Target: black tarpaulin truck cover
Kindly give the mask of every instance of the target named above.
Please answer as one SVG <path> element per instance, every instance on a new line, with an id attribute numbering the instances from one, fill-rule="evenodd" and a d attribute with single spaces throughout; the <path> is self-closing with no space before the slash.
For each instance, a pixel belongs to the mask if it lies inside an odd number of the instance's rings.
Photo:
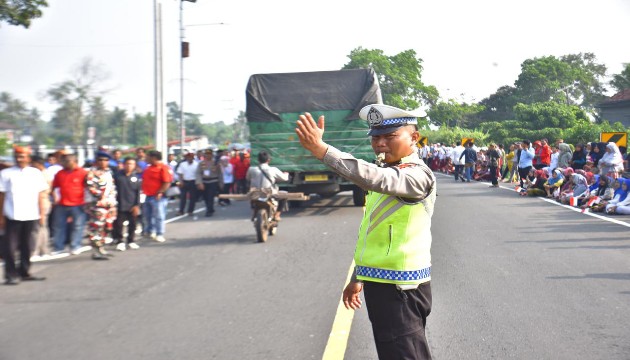
<path id="1" fill-rule="evenodd" d="M 354 120 L 359 119 L 359 112 L 361 108 L 369 104 L 382 103 L 382 95 L 373 69 L 353 69 L 347 70 L 312 72 L 265 74 L 257 74 L 250 77 L 246 91 L 246 114 L 248 122 L 260 122 L 281 121 L 280 113 L 293 113 L 307 111 L 352 110 L 345 120 Z"/>

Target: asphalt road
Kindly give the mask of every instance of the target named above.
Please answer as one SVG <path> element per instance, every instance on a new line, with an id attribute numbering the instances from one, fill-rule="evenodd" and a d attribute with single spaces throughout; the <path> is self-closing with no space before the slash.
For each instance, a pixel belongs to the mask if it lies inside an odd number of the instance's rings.
<path id="1" fill-rule="evenodd" d="M 160 244 L 143 239 L 140 250 L 119 253 L 109 262 L 92 261 L 88 254 L 34 264 L 34 273 L 49 277 L 45 282 L 0 287 L 0 359 L 322 359 L 352 257 L 361 209 L 352 206 L 352 197 L 346 194 L 309 202 L 285 215 L 278 232 L 267 244 L 257 244 L 247 203 L 241 203 L 219 208 L 213 218 L 189 217 L 167 224 L 167 242 Z M 461 184 L 440 175 L 438 200 L 433 223 L 433 310 L 428 320 L 427 334 L 435 359 L 629 359 L 630 355 L 630 244 L 627 227 L 577 213 L 537 199 L 519 197 L 513 192 L 480 184 Z M 376 359 L 371 330 L 365 309 L 355 312 L 345 354 L 345 359 Z"/>

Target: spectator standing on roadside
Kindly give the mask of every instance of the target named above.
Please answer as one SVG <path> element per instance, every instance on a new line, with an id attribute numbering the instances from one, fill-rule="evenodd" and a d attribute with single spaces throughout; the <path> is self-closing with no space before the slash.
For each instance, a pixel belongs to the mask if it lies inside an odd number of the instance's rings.
<path id="1" fill-rule="evenodd" d="M 228 156 L 222 156 L 219 163 L 221 168 L 221 172 L 223 176 L 223 184 L 220 194 L 229 194 L 234 182 L 233 165 L 229 161 Z M 230 199 L 219 199 L 219 205 L 230 205 L 231 203 Z"/>
<path id="2" fill-rule="evenodd" d="M 45 199 L 47 195 L 48 186 L 41 171 L 29 166 L 30 158 L 30 149 L 22 147 L 14 146 L 14 156 L 16 165 L 0 171 L 0 203 L 3 213 L 0 217 L 0 228 L 5 229 L 5 235 L 2 241 L 2 252 L 5 263 L 5 285 L 18 285 L 19 281 L 44 280 L 45 278 L 30 275 L 30 264 L 32 237 L 34 233 L 34 229 L 39 220 L 39 226 L 45 226 Z M 20 265 L 16 267 L 15 256 L 16 248 L 20 253 Z"/>
<path id="3" fill-rule="evenodd" d="M 70 230 L 71 248 L 71 254 L 76 255 L 80 253 L 81 244 L 83 237 L 86 215 L 83 208 L 85 204 L 86 181 L 87 173 L 85 169 L 78 166 L 76 154 L 67 154 L 62 156 L 63 169 L 56 174 L 53 183 L 53 193 L 58 188 L 58 198 L 55 194 L 54 235 L 54 241 L 55 251 L 59 252 L 64 250 L 68 230 Z M 68 229 L 68 219 L 72 217 L 72 227 Z"/>
<path id="4" fill-rule="evenodd" d="M 477 153 L 473 148 L 473 144 L 470 140 L 466 144 L 466 148 L 460 156 L 460 160 L 461 162 L 463 157 L 464 162 L 466 182 L 470 182 L 475 169 L 475 165 L 477 160 Z M 461 178 L 462 182 L 464 182 L 464 178 Z"/>
<path id="5" fill-rule="evenodd" d="M 142 190 L 146 197 L 143 210 L 147 227 L 144 231 L 153 239 L 159 242 L 164 242 L 166 209 L 167 205 L 167 199 L 164 194 L 171 184 L 173 175 L 170 167 L 162 162 L 162 153 L 154 150 L 149 152 L 148 156 L 149 164 L 143 173 L 142 178 Z"/>
<path id="6" fill-rule="evenodd" d="M 542 167 L 549 167 L 551 162 L 551 158 L 552 150 L 550 146 L 548 144 L 548 140 L 546 139 L 542 139 L 541 141 L 542 147 L 541 145 L 540 160 Z"/>
<path id="7" fill-rule="evenodd" d="M 87 204 L 88 220 L 88 235 L 94 252 L 92 256 L 93 260 L 104 260 L 108 259 L 108 254 L 104 247 L 106 238 L 110 237 L 116 217 L 116 189 L 111 169 L 109 167 L 109 163 L 111 156 L 105 152 L 99 151 L 96 155 L 96 159 L 95 166 L 89 169 L 86 180 L 87 188 L 91 196 L 91 201 Z"/>
<path id="8" fill-rule="evenodd" d="M 115 174 L 122 169 L 123 162 L 121 150 L 117 149 L 114 149 L 111 154 L 111 159 L 109 162 L 109 167 L 112 171 L 114 175 Z"/>
<path id="9" fill-rule="evenodd" d="M 533 150 L 530 146 L 531 144 L 529 140 L 524 140 L 521 144 L 521 151 L 519 159 L 518 169 L 520 180 L 520 186 L 522 187 L 524 186 L 524 182 L 530 171 L 533 165 L 532 161 L 535 155 Z"/>
<path id="10" fill-rule="evenodd" d="M 132 158 L 125 158 L 123 165 L 123 170 L 116 175 L 115 180 L 117 195 L 117 217 L 114 226 L 113 237 L 116 242 L 116 250 L 123 251 L 129 248 L 135 250 L 140 248 L 134 241 L 135 237 L 136 222 L 140 211 L 140 196 L 142 185 L 142 180 L 136 170 L 136 160 Z M 127 229 L 127 246 L 123 240 L 123 227 L 125 221 L 128 222 Z"/>
<path id="11" fill-rule="evenodd" d="M 39 221 L 35 227 L 33 239 L 32 256 L 45 256 L 50 255 L 49 245 L 50 237 L 49 228 L 48 226 L 49 214 L 51 210 L 51 200 L 50 196 L 53 178 L 45 169 L 44 162 L 42 158 L 38 156 L 33 156 L 31 159 L 32 166 L 42 172 L 47 185 L 46 195 L 43 201 L 43 215 L 44 223 L 42 226 Z"/>
<path id="12" fill-rule="evenodd" d="M 565 143 L 559 143 L 558 147 L 560 151 L 558 158 L 558 167 L 564 169 L 568 168 L 570 166 L 570 162 L 572 158 L 573 154 L 569 145 Z"/>
<path id="13" fill-rule="evenodd" d="M 237 194 L 244 194 L 248 192 L 246 176 L 248 170 L 250 166 L 250 159 L 246 157 L 245 152 L 241 151 L 234 159 L 232 164 L 233 168 Z"/>
<path id="14" fill-rule="evenodd" d="M 195 182 L 204 200 L 206 207 L 206 217 L 211 217 L 214 213 L 214 199 L 218 194 L 223 185 L 223 176 L 221 172 L 221 168 L 214 158 L 212 149 L 205 149 L 204 160 L 199 163 L 197 169 Z"/>
<path id="15" fill-rule="evenodd" d="M 60 150 L 48 156 L 49 167 L 48 165 L 46 169 L 47 177 L 54 179 L 56 175 L 59 171 L 63 169 L 61 162 L 63 156 L 66 152 Z M 48 225 L 50 237 L 55 238 L 54 230 L 55 226 L 54 222 L 56 205 L 55 198 L 59 198 L 58 190 L 56 192 L 51 190 L 51 209 L 49 213 L 48 220 Z"/>
<path id="16" fill-rule="evenodd" d="M 492 185 L 489 187 L 499 187 L 497 178 L 499 169 L 500 154 L 495 143 L 491 143 L 487 152 L 489 167 L 491 181 Z"/>
<path id="17" fill-rule="evenodd" d="M 136 151 L 136 159 L 137 167 L 140 173 L 141 173 L 145 170 L 148 165 L 146 154 L 144 149 L 142 148 L 137 148 Z"/>
<path id="18" fill-rule="evenodd" d="M 185 154 L 185 160 L 178 165 L 176 172 L 179 178 L 180 196 L 180 202 L 178 215 L 183 215 L 186 208 L 187 200 L 188 202 L 188 207 L 187 211 L 188 215 L 192 215 L 198 198 L 198 193 L 195 182 L 198 165 L 198 163 L 195 159 L 194 153 L 190 152 Z"/>
<path id="19" fill-rule="evenodd" d="M 465 162 L 461 160 L 461 156 L 465 149 L 459 142 L 454 148 L 451 153 L 451 157 L 454 167 L 454 178 L 456 182 L 461 177 L 463 181 L 464 176 L 463 171 Z"/>

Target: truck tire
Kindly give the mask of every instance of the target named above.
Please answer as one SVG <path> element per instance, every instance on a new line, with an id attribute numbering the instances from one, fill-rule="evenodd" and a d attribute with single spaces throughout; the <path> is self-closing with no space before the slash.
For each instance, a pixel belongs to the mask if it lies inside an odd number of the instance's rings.
<path id="1" fill-rule="evenodd" d="M 353 188 L 353 202 L 355 206 L 365 206 L 366 200 L 366 194 L 364 190 L 358 187 L 354 187 L 356 188 Z"/>

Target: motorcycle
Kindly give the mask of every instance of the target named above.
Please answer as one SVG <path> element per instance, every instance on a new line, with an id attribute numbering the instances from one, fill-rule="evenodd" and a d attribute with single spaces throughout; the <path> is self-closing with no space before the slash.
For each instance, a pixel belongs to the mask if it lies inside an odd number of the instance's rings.
<path id="1" fill-rule="evenodd" d="M 285 199 L 295 201 L 305 201 L 309 200 L 309 196 L 302 193 L 293 193 L 281 192 L 274 194 L 256 189 L 252 188 L 248 194 L 222 194 L 218 196 L 221 199 L 244 200 L 249 200 L 253 211 L 251 219 L 254 225 L 257 237 L 257 242 L 267 242 L 268 236 L 272 236 L 277 233 L 279 222 L 274 218 L 279 205 L 278 200 Z"/>
<path id="2" fill-rule="evenodd" d="M 278 221 L 274 219 L 276 211 L 278 208 L 278 201 L 272 197 L 274 196 L 266 195 L 250 201 L 253 211 L 252 219 L 256 233 L 258 242 L 266 242 L 269 235 L 273 236 L 277 233 L 278 225 Z"/>

